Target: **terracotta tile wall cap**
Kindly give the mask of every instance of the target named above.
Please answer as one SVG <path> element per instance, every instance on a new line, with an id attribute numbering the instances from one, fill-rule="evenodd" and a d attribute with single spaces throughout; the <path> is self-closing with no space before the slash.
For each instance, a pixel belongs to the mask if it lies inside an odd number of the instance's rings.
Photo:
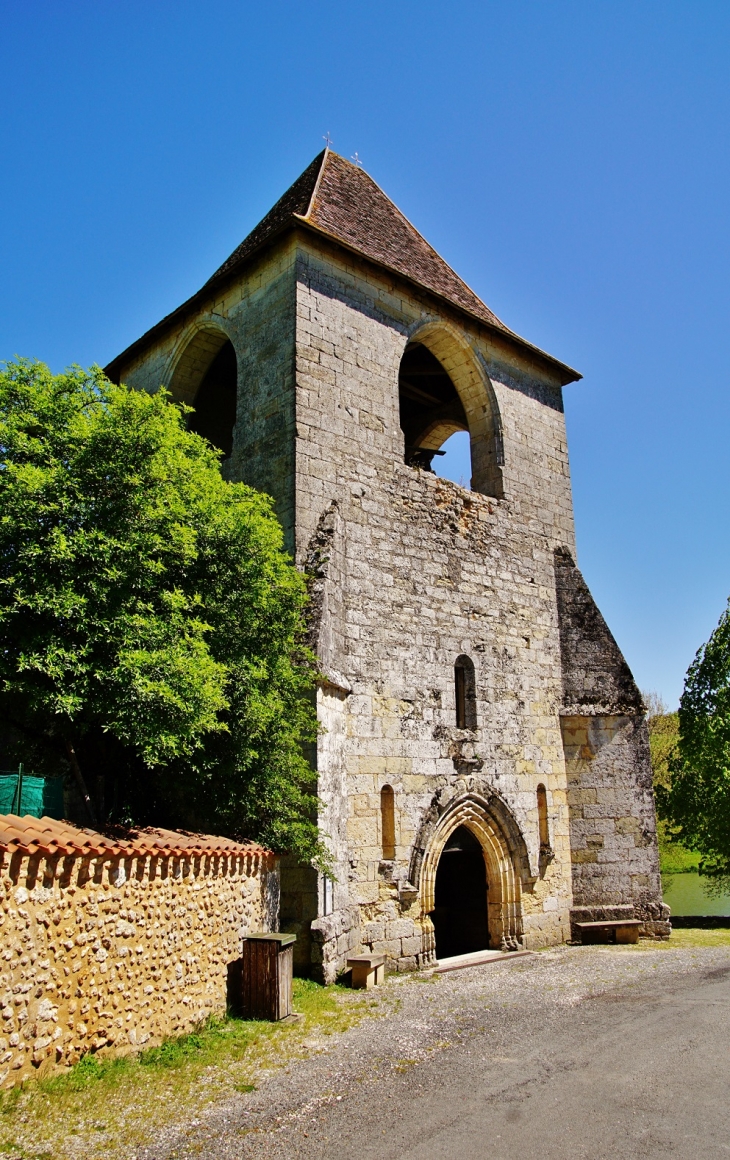
<path id="1" fill-rule="evenodd" d="M 245 843 L 221 837 L 155 828 L 130 828 L 114 827 L 106 834 L 74 826 L 67 822 L 44 817 L 10 815 L 0 815 L 0 849 L 32 855 L 39 852 L 49 855 L 72 854 L 111 858 L 141 856 L 183 857 L 218 856 L 270 856 L 270 851 L 255 843 Z"/>

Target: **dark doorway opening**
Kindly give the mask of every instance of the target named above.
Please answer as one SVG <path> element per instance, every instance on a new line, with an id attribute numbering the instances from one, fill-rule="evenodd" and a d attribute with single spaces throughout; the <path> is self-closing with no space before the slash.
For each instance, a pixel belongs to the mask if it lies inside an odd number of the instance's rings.
<path id="1" fill-rule="evenodd" d="M 435 930 L 437 959 L 441 959 L 486 949 L 490 945 L 487 914 L 487 882 L 484 856 L 479 841 L 467 827 L 461 826 L 451 835 L 442 852 L 437 869 L 435 888 L 435 908 L 431 915 Z"/>
<path id="2" fill-rule="evenodd" d="M 237 362 L 234 346 L 227 340 L 214 359 L 204 377 L 194 399 L 194 413 L 190 418 L 190 429 L 204 437 L 222 452 L 226 458 L 231 455 L 233 443 L 233 430 L 236 418 L 237 390 Z"/>

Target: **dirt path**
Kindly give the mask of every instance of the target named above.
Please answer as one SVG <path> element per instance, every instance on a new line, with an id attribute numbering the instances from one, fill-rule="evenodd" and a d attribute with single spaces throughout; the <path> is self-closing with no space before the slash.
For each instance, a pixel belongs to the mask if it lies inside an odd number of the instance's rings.
<path id="1" fill-rule="evenodd" d="M 517 961 L 433 977 L 406 977 L 389 980 L 379 996 L 382 1014 L 331 1040 L 310 1041 L 311 1057 L 265 1079 L 256 1091 L 210 1108 L 198 1122 L 165 1131 L 150 1148 L 137 1153 L 138 1160 L 233 1160 L 240 1157 L 348 1160 L 440 1160 L 444 1158 L 509 1160 L 531 1154 L 546 1160 L 613 1157 L 726 1157 L 730 1155 L 730 1035 L 730 947 L 666 948 L 641 944 L 636 948 L 560 948 Z"/>

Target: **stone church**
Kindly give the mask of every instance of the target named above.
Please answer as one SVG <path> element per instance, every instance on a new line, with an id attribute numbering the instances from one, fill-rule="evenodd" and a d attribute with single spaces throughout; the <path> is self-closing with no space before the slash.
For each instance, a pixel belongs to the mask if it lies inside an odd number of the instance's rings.
<path id="1" fill-rule="evenodd" d="M 292 553 L 311 584 L 311 636 L 324 676 L 317 694 L 321 728 L 316 757 L 323 830 L 329 835 L 336 870 L 332 880 L 295 864 L 283 867 L 281 928 L 297 932 L 298 968 L 331 982 L 353 952 L 385 953 L 394 969 L 406 970 L 483 947 L 527 948 L 565 941 L 576 921 L 635 917 L 653 938 L 669 934 L 668 909 L 662 903 L 647 731 L 642 701 L 629 669 L 577 567 L 562 388 L 581 375 L 506 327 L 437 254 L 363 169 L 328 149 L 319 155 L 200 291 L 124 351 L 106 369 L 111 378 L 151 392 L 163 385 L 196 410 L 191 424 L 224 452 L 223 473 L 272 494 Z M 434 472 L 443 443 L 456 431 L 469 432 L 471 486 L 458 486 Z"/>

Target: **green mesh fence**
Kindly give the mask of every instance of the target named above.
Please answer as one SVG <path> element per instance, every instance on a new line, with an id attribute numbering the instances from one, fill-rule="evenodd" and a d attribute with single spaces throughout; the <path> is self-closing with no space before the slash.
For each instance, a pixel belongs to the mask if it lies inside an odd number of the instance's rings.
<path id="1" fill-rule="evenodd" d="M 37 817 L 47 816 L 58 819 L 64 818 L 63 778 L 44 778 L 25 773 L 21 765 L 17 772 L 0 771 L 0 814 L 30 815 Z"/>

